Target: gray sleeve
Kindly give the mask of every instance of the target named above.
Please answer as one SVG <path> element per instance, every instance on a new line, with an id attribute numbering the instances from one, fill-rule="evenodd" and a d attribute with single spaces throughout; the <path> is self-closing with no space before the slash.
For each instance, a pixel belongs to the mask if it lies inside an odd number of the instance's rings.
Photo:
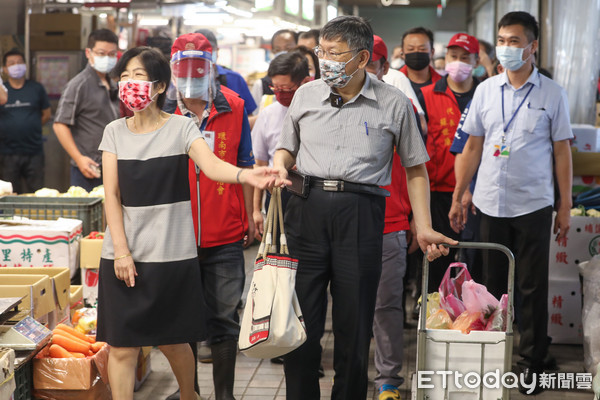
<path id="1" fill-rule="evenodd" d="M 288 110 L 283 120 L 281 132 L 277 146 L 277 149 L 284 149 L 288 151 L 296 157 L 300 146 L 300 138 L 299 119 L 301 104 L 302 104 L 301 93 L 296 92 Z"/>
<path id="2" fill-rule="evenodd" d="M 399 136 L 396 145 L 396 151 L 400 157 L 404 167 L 410 167 L 427 162 L 429 158 L 417 125 L 415 114 L 414 115 L 412 104 L 407 99 L 401 107 L 399 130 Z"/>
<path id="3" fill-rule="evenodd" d="M 77 104 L 82 101 L 81 97 L 83 81 L 70 80 L 67 84 L 58 104 L 54 119 L 54 122 L 59 122 L 71 126 L 75 124 L 75 119 L 77 112 Z"/>
<path id="4" fill-rule="evenodd" d="M 184 143 L 185 147 L 185 152 L 188 153 L 190 149 L 193 142 L 197 139 L 204 138 L 203 134 L 198 127 L 191 118 L 182 117 L 186 119 L 184 120 L 181 128 L 183 132 Z"/>
<path id="5" fill-rule="evenodd" d="M 105 151 L 110 153 L 117 154 L 117 147 L 115 141 L 115 126 L 116 122 L 108 124 L 104 130 L 103 136 L 100 144 L 98 150 Z M 116 120 L 119 121 L 121 120 Z"/>

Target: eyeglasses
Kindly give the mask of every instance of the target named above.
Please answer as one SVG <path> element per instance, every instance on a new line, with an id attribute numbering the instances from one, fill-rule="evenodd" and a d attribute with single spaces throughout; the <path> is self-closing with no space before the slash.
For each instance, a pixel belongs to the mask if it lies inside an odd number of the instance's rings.
<path id="1" fill-rule="evenodd" d="M 96 55 L 100 57 L 108 56 L 111 57 L 117 57 L 118 54 L 117 51 L 115 51 L 107 53 L 103 51 L 99 51 L 92 49 L 90 50 Z"/>
<path id="2" fill-rule="evenodd" d="M 331 52 L 325 51 L 321 46 L 317 46 L 313 48 L 314 53 L 316 54 L 318 58 L 323 58 L 327 55 L 329 59 L 339 59 L 341 55 L 348 53 L 359 51 L 361 51 L 359 49 L 355 49 L 347 51 L 341 52 Z"/>
<path id="3" fill-rule="evenodd" d="M 274 92 L 292 92 L 296 90 L 297 90 L 298 86 L 296 84 L 295 86 L 291 88 L 287 88 L 270 86 L 268 88 Z"/>

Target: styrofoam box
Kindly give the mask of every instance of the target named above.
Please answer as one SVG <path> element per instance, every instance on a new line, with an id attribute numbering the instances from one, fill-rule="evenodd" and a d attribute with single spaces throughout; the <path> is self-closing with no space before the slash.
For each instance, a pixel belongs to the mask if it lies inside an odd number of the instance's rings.
<path id="1" fill-rule="evenodd" d="M 583 152 L 600 152 L 600 128 L 597 128 L 592 125 L 582 124 L 572 124 L 571 127 L 573 132 L 574 138 L 572 141 L 572 146 L 576 147 L 578 151 Z"/>
<path id="2" fill-rule="evenodd" d="M 582 307 L 581 285 L 579 279 L 549 279 L 548 318 L 548 334 L 552 339 L 552 343 L 557 344 L 583 344 Z"/>
<path id="3" fill-rule="evenodd" d="M 427 329 L 427 339 L 425 355 L 417 354 L 417 358 L 425 356 L 425 371 L 458 371 L 463 374 L 475 372 L 483 376 L 488 372 L 499 371 L 500 377 L 505 371 L 505 355 L 507 334 L 503 332 L 489 331 L 472 331 L 468 334 L 464 334 L 460 331 L 453 330 Z M 454 374 L 447 379 L 449 398 L 479 398 L 479 388 L 474 389 L 463 386 L 459 388 L 455 386 Z M 430 399 L 444 399 L 445 390 L 442 384 L 442 376 L 438 374 L 432 374 L 430 384 L 434 385 L 434 389 L 424 389 L 424 393 Z M 488 388 L 482 385 L 482 399 L 502 399 L 502 385 L 498 388 Z M 465 343 L 450 343 L 448 351 L 448 367 L 446 363 L 447 343 L 440 342 L 449 340 L 467 342 Z M 482 346 L 481 342 L 497 342 L 493 344 L 486 344 L 483 356 L 483 371 L 480 371 L 482 358 Z M 465 382 L 461 379 L 459 383 Z"/>

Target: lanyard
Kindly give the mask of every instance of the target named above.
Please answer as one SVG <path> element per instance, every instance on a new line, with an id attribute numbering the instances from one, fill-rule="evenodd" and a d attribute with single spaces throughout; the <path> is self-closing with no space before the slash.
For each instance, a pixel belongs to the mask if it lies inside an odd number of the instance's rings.
<path id="1" fill-rule="evenodd" d="M 505 124 L 504 98 L 504 84 L 502 87 L 502 109 L 503 129 L 502 142 L 505 142 L 506 134 L 510 125 L 513 121 L 515 117 L 527 98 L 532 90 L 535 84 L 531 83 L 531 85 L 529 89 L 521 102 L 511 117 L 507 124 Z"/>

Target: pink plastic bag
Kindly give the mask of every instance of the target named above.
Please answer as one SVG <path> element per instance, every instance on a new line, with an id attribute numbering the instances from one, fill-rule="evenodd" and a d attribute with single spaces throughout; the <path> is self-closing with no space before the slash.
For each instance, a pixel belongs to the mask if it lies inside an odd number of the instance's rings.
<path id="1" fill-rule="evenodd" d="M 448 312 L 448 313 L 454 321 L 461 313 L 465 311 L 465 307 L 461 300 L 462 286 L 465 281 L 471 280 L 470 274 L 467 268 L 466 264 L 456 262 L 449 265 L 439 287 L 440 297 L 440 307 Z M 449 277 L 453 268 L 458 268 L 460 269 L 454 278 Z"/>
<path id="2" fill-rule="evenodd" d="M 500 300 L 498 308 L 494 312 L 487 322 L 486 329 L 488 331 L 506 331 L 507 322 L 508 294 L 503 294 Z"/>
<path id="3" fill-rule="evenodd" d="M 487 323 L 488 320 L 499 306 L 499 302 L 493 295 L 488 292 L 486 287 L 471 280 L 463 282 L 462 293 L 462 299 L 467 311 L 472 312 L 480 312 L 481 314 L 482 322 Z"/>

